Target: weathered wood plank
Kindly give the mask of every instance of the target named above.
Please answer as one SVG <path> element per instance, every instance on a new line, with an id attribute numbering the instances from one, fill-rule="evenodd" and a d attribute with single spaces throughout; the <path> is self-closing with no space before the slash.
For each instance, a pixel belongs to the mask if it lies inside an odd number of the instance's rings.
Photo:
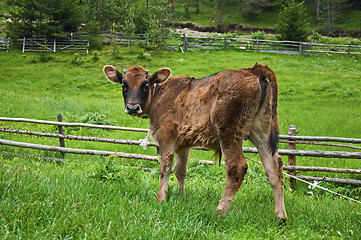
<path id="1" fill-rule="evenodd" d="M 335 168 L 321 167 L 303 166 L 285 165 L 283 167 L 284 170 L 301 171 L 314 171 L 329 172 L 346 173 L 350 173 L 361 174 L 361 169 L 345 169 Z"/>
<path id="2" fill-rule="evenodd" d="M 104 125 L 89 124 L 83 123 L 70 123 L 64 122 L 48 121 L 31 119 L 21 118 L 14 118 L 0 117 L 0 121 L 1 121 L 24 122 L 50 125 L 66 126 L 71 127 L 86 127 L 90 128 L 107 129 L 116 130 L 131 131 L 142 132 L 146 132 L 150 131 L 148 129 L 134 128 L 123 127 Z"/>
<path id="3" fill-rule="evenodd" d="M 306 176 L 300 175 L 295 176 L 300 179 L 311 181 L 319 181 L 332 182 L 345 184 L 360 185 L 361 185 L 361 180 L 351 179 L 341 179 L 337 178 L 321 177 Z"/>
<path id="4" fill-rule="evenodd" d="M 114 156 L 133 159 L 140 159 L 154 161 L 158 161 L 158 157 L 157 156 L 153 156 L 137 154 L 133 154 L 120 152 L 102 151 L 97 150 L 81 149 L 66 148 L 53 146 L 44 145 L 27 143 L 21 142 L 12 141 L 0 139 L 0 144 L 5 145 L 17 147 L 28 148 L 50 151 L 62 152 L 76 154 L 98 155 L 109 156 Z"/>
<path id="5" fill-rule="evenodd" d="M 17 130 L 11 129 L 0 128 L 0 132 L 4 132 L 21 134 L 32 135 L 43 137 L 60 138 L 71 140 L 79 140 L 88 141 L 101 142 L 108 143 L 121 144 L 134 145 L 138 145 L 142 142 L 134 140 L 130 140 L 114 139 L 95 137 L 79 136 L 49 133 L 37 132 L 21 130 Z M 147 146 L 158 146 L 157 144 L 153 142 L 149 142 Z"/>

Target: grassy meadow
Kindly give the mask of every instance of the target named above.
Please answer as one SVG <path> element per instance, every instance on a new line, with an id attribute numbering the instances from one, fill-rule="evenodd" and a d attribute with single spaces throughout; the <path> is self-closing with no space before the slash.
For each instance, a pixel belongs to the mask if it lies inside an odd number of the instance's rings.
<path id="1" fill-rule="evenodd" d="M 84 156 L 67 154 L 64 163 L 59 164 L 28 156 L 10 156 L 5 152 L 58 157 L 56 153 L 0 146 L 0 239 L 358 239 L 361 235 L 361 204 L 338 197 L 318 189 L 309 189 L 304 183 L 298 183 L 297 189 L 290 189 L 288 178 L 285 182 L 285 205 L 289 217 L 286 225 L 280 225 L 273 217 L 274 202 L 271 188 L 261 167 L 249 160 L 249 170 L 226 218 L 217 218 L 215 210 L 223 192 L 226 172 L 224 164 L 211 166 L 198 164 L 199 159 L 212 160 L 212 152 L 192 151 L 186 183 L 186 194 L 177 190 L 175 176 L 171 176 L 167 201 L 160 204 L 156 201 L 158 186 L 158 163 L 97 156 Z M 200 51 L 196 53 L 158 52 L 157 56 L 143 56 L 143 50 L 138 49 L 130 56 L 128 47 L 88 53 L 58 53 L 54 54 L 9 52 L 0 52 L 0 116 L 29 118 L 55 121 L 58 113 L 63 114 L 63 122 L 78 122 L 147 128 L 148 120 L 131 117 L 124 113 L 124 105 L 119 86 L 108 82 L 101 71 L 104 64 L 112 64 L 121 70 L 133 65 L 140 65 L 153 72 L 163 67 L 171 67 L 173 75 L 186 75 L 199 78 L 227 69 L 238 69 L 252 66 L 256 62 L 269 65 L 276 73 L 279 83 L 279 113 L 281 134 L 287 134 L 289 124 L 296 124 L 300 135 L 361 138 L 361 58 L 336 55 L 310 56 L 284 55 L 228 50 Z M 153 147 L 144 150 L 140 147 L 65 140 L 67 147 L 129 152 L 155 155 L 157 151 Z M 145 133 L 137 133 L 77 128 L 65 128 L 65 134 L 139 140 L 145 137 Z M 298 157 L 298 165 L 356 168 L 361 169 L 360 160 L 321 159 Z M 57 127 L 53 126 L 7 122 L 0 122 L 0 127 L 46 132 L 57 132 Z M 9 140 L 58 145 L 58 140 L 16 134 L 0 133 L 0 138 Z M 361 201 L 361 188 L 321 182 L 321 186 Z M 361 178 L 354 175 L 340 174 L 310 173 L 320 176 Z M 320 149 L 313 146 L 300 146 L 299 149 Z M 259 160 L 258 155 L 248 154 L 252 158 Z M 324 150 L 343 150 L 328 147 Z"/>

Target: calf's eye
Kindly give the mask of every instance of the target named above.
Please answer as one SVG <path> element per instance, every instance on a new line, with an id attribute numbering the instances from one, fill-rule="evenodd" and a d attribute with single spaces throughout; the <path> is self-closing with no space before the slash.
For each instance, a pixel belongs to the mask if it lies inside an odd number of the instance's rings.
<path id="1" fill-rule="evenodd" d="M 150 91 L 149 90 L 149 85 L 147 83 L 144 87 L 143 91 L 146 92 Z"/>

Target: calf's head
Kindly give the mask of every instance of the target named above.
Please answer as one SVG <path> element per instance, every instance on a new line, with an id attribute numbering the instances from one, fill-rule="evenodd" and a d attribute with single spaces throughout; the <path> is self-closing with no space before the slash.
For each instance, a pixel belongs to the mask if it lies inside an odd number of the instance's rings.
<path id="1" fill-rule="evenodd" d="M 144 69 L 141 67 L 131 67 L 126 70 L 125 69 L 123 74 L 118 71 L 115 67 L 110 65 L 105 65 L 103 71 L 108 80 L 114 84 L 121 83 L 125 106 L 125 112 L 131 115 L 135 115 L 141 117 L 146 117 L 148 114 L 148 107 L 150 103 L 152 94 L 154 93 L 157 84 L 161 84 L 165 82 L 169 77 L 171 73 L 171 69 L 165 68 L 159 70 L 153 74 L 149 74 L 149 71 Z"/>

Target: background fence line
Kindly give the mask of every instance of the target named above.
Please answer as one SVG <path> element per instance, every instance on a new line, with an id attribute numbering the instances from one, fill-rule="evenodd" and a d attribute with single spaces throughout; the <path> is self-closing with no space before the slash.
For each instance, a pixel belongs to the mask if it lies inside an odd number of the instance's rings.
<path id="1" fill-rule="evenodd" d="M 353 55 L 357 55 L 361 54 L 361 46 L 350 44 L 346 45 L 342 44 L 324 44 L 307 42 L 289 41 L 266 40 L 260 39 L 233 38 L 221 37 L 207 37 L 203 36 L 201 37 L 189 36 L 183 35 L 174 36 L 173 38 L 168 38 L 164 50 L 180 50 L 183 52 L 189 50 L 193 51 L 193 49 L 204 49 L 202 50 L 211 49 L 234 48 L 242 50 L 251 50 L 263 52 L 270 52 L 281 53 L 296 54 L 329 53 Z M 126 45 L 135 43 L 149 45 L 149 39 L 147 34 L 135 34 L 133 38 L 128 34 L 120 32 L 117 32 L 109 35 L 116 39 L 117 43 Z M 108 34 L 103 33 L 102 36 L 106 36 Z"/>
<path id="2" fill-rule="evenodd" d="M 242 50 L 247 50 L 263 52 L 290 54 L 336 54 L 361 55 L 361 46 L 352 44 L 325 44 L 308 42 L 288 41 L 284 41 L 257 39 L 238 38 L 218 37 L 209 37 L 203 36 L 199 37 L 182 35 L 174 33 L 172 37 L 166 39 L 163 45 L 164 50 L 194 51 L 194 49 L 217 49 L 232 48 Z M 89 40 L 79 40 L 82 38 L 89 37 L 89 33 L 82 33 L 80 34 L 72 34 L 70 38 L 47 39 L 44 37 L 38 37 L 17 39 L 22 42 L 23 48 L 23 52 L 33 51 L 54 52 L 61 50 L 85 50 L 88 54 L 89 48 Z M 119 32 L 104 31 L 91 37 L 105 37 L 110 39 L 118 44 L 127 45 L 149 45 L 150 41 L 148 34 L 130 34 Z M 10 44 L 10 39 L 0 39 L 0 48 L 9 52 Z"/>
<path id="3" fill-rule="evenodd" d="M 328 158 L 344 158 L 361 159 L 361 152 L 326 151 L 314 150 L 296 150 L 296 145 L 298 140 L 340 142 L 352 144 L 361 144 L 361 139 L 351 138 L 324 137 L 306 136 L 292 136 L 292 132 L 297 132 L 295 126 L 291 125 L 289 131 L 288 135 L 280 135 L 280 139 L 288 139 L 288 149 L 278 149 L 279 154 L 288 156 L 288 165 L 283 166 L 284 170 L 288 170 L 291 175 L 296 175 L 298 171 L 314 171 L 329 172 L 346 173 L 361 174 L 361 169 L 346 169 L 323 167 L 301 166 L 296 166 L 296 156 L 304 156 Z M 125 158 L 151 160 L 152 161 L 158 161 L 158 157 L 154 156 L 116 152 L 81 149 L 66 148 L 65 144 L 61 147 L 36 144 L 12 141 L 0 139 L 0 145 L 38 149 L 40 150 L 57 151 L 63 153 L 85 154 L 111 156 L 112 155 Z M 94 137 L 67 135 L 60 133 L 50 133 L 19 130 L 4 128 L 0 128 L 0 132 L 15 133 L 20 134 L 33 135 L 41 137 L 49 137 L 53 138 L 73 140 L 92 141 L 118 144 L 139 145 L 143 142 L 141 141 Z M 117 130 L 124 131 L 131 131 L 148 133 L 149 129 L 123 127 L 80 123 L 72 123 L 20 118 L 14 118 L 0 117 L 0 121 L 22 122 L 70 127 L 82 127 Z M 351 179 L 325 178 L 322 181 L 328 181 L 351 184 L 361 185 L 361 180 Z M 243 147 L 244 153 L 258 153 L 257 148 Z M 320 177 L 297 175 L 300 179 L 309 179 L 319 180 Z M 151 147 L 157 147 L 158 143 L 148 142 L 147 145 Z M 350 147 L 350 145 L 337 145 L 337 147 Z M 197 150 L 208 150 L 202 147 L 196 147 Z M 209 161 L 200 160 L 204 163 Z"/>

